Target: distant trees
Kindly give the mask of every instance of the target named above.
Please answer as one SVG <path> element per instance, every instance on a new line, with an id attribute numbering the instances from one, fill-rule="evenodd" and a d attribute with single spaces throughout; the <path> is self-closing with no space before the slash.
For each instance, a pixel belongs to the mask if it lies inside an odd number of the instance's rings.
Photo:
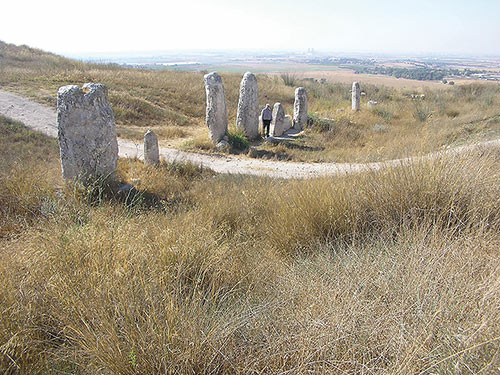
<path id="1" fill-rule="evenodd" d="M 459 77 L 468 77 L 475 73 L 480 73 L 483 71 L 467 69 L 463 70 L 457 69 L 434 68 L 423 66 L 421 66 L 414 68 L 390 67 L 384 66 L 355 66 L 355 74 L 377 74 L 393 76 L 397 78 L 402 78 L 418 80 L 441 81 L 445 84 L 449 84 L 453 85 L 452 81 L 445 79 L 446 76 Z"/>

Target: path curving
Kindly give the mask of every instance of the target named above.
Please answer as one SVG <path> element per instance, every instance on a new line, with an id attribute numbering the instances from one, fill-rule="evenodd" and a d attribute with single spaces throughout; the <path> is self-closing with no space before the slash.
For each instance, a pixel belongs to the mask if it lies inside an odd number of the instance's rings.
<path id="1" fill-rule="evenodd" d="M 434 158 L 447 153 L 458 153 L 468 151 L 478 147 L 500 146 L 500 140 L 495 140 L 472 145 L 453 148 L 443 152 L 437 152 L 421 157 L 399 159 L 382 162 L 366 163 L 317 163 L 287 162 L 245 158 L 233 156 L 209 155 L 182 151 L 170 148 L 160 147 L 160 156 L 167 161 L 190 162 L 213 170 L 219 173 L 255 175 L 282 178 L 308 178 L 357 172 L 365 170 L 375 170 L 385 167 L 399 165 L 419 160 Z M 0 114 L 22 123 L 29 128 L 39 131 L 51 137 L 57 137 L 57 116 L 55 110 L 24 97 L 8 92 L 0 90 Z M 118 139 L 119 157 L 143 159 L 143 145 L 129 140 Z"/>

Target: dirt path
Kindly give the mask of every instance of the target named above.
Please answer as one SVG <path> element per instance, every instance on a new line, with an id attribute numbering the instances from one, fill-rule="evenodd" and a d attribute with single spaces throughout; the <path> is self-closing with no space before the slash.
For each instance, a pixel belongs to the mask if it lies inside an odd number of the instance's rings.
<path id="1" fill-rule="evenodd" d="M 420 158 L 410 158 L 393 160 L 385 162 L 360 164 L 356 163 L 308 163 L 272 161 L 231 156 L 206 155 L 181 151 L 169 148 L 160 148 L 160 156 L 167 161 L 191 162 L 213 170 L 219 173 L 244 174 L 284 178 L 307 178 L 346 173 L 351 173 L 364 170 L 373 170 L 392 165 L 398 165 L 421 159 L 438 157 L 441 153 L 433 153 Z M 24 97 L 8 92 L 0 90 L 0 114 L 23 123 L 28 127 L 41 132 L 51 137 L 57 137 L 57 116 L 54 110 Z M 135 157 L 142 158 L 142 145 L 128 140 L 118 139 L 120 157 Z M 447 153 L 454 152 L 454 153 L 467 151 L 479 146 L 500 146 L 500 140 L 495 140 L 476 145 L 460 147 L 448 150 Z"/>

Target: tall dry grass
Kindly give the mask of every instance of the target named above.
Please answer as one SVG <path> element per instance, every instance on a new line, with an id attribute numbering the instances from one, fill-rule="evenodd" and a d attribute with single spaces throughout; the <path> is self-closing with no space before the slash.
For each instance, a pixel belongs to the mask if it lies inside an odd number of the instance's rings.
<path id="1" fill-rule="evenodd" d="M 150 208 L 137 201 L 102 200 L 98 205 L 68 186 L 58 195 L 55 180 L 48 187 L 46 215 L 31 216 L 23 230 L 18 229 L 0 241 L 0 369 L 7 374 L 67 373 L 78 374 L 240 373 L 424 374 L 495 373 L 499 370 L 500 311 L 499 219 L 500 155 L 496 149 L 375 172 L 306 181 L 288 181 L 217 175 L 191 166 L 162 164 L 159 168 L 147 167 L 134 160 L 120 160 L 120 174 L 124 180 L 139 179 L 138 189 L 157 197 L 159 204 Z M 33 189 L 46 184 L 45 180 L 32 180 L 32 186 L 17 183 L 17 177 L 8 171 L 1 175 L 2 197 L 18 197 L 1 201 L 14 211 L 29 198 Z M 33 159 L 23 164 L 48 174 L 58 172 L 58 166 L 47 160 L 34 165 Z M 29 134 L 10 150 L 31 143 Z"/>

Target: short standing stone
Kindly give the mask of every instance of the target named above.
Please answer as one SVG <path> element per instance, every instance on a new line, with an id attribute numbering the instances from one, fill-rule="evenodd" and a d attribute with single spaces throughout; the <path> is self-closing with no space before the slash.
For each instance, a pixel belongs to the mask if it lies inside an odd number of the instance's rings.
<path id="1" fill-rule="evenodd" d="M 307 122 L 308 115 L 308 111 L 307 96 L 305 88 L 300 87 L 295 90 L 294 112 L 293 119 L 293 127 L 298 130 L 302 130 Z"/>
<path id="2" fill-rule="evenodd" d="M 280 103 L 275 103 L 273 108 L 272 115 L 272 120 L 270 126 L 270 135 L 275 137 L 276 136 L 280 136 L 284 133 L 285 129 L 284 130 L 285 113 L 283 107 Z"/>
<path id="3" fill-rule="evenodd" d="M 359 111 L 360 109 L 360 86 L 358 82 L 353 82 L 352 89 L 352 110 L 355 111 Z"/>
<path id="4" fill-rule="evenodd" d="M 145 165 L 159 165 L 159 154 L 158 139 L 155 133 L 148 129 L 144 136 L 144 161 Z"/>
<path id="5" fill-rule="evenodd" d="M 240 92 L 236 122 L 236 127 L 245 133 L 249 139 L 254 139 L 259 135 L 258 130 L 259 123 L 258 90 L 257 80 L 254 74 L 247 72 L 244 75 L 240 85 Z"/>
<path id="6" fill-rule="evenodd" d="M 91 176 L 95 178 L 113 178 L 117 167 L 118 147 L 115 126 L 114 115 L 107 97 L 107 90 L 104 85 L 87 83 L 81 88 L 75 85 L 70 85 L 59 88 L 57 98 L 57 110 L 58 136 L 63 178 L 68 179 L 76 179 L 86 184 Z"/>
<path id="7" fill-rule="evenodd" d="M 204 76 L 204 80 L 206 92 L 207 107 L 206 108 L 206 123 L 208 127 L 210 138 L 214 144 L 218 143 L 226 136 L 228 123 L 227 122 L 227 110 L 225 97 L 225 93 L 221 77 L 215 72 L 213 72 Z"/>

